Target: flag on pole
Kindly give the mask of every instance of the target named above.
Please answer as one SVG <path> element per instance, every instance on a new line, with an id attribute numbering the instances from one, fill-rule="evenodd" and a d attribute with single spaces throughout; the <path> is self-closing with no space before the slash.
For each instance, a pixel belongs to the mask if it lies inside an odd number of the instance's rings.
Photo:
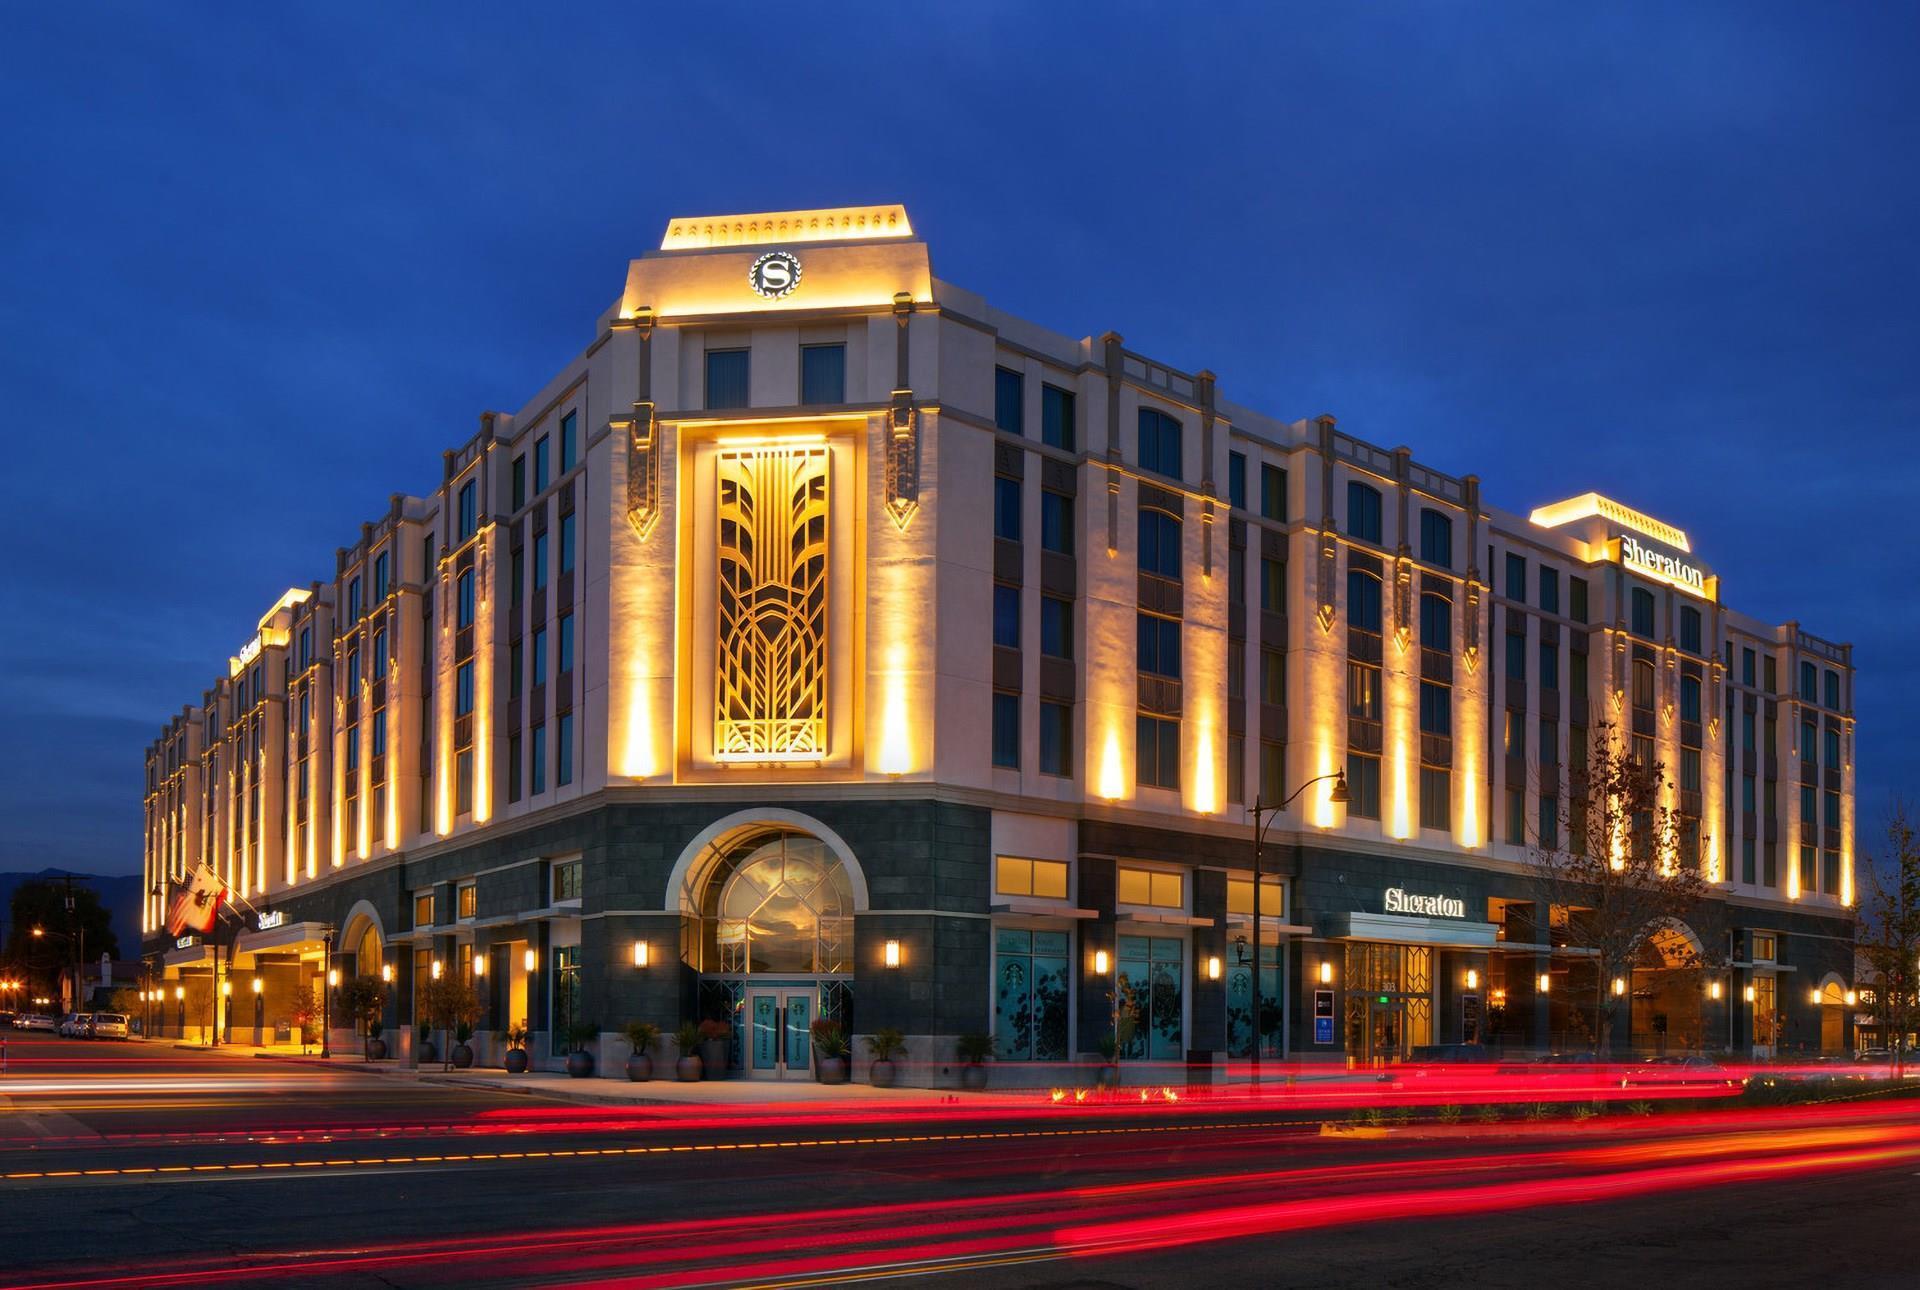
<path id="1" fill-rule="evenodd" d="M 189 929 L 203 935 L 211 931 L 217 919 L 219 906 L 227 895 L 226 885 L 210 867 L 202 863 L 189 874 L 185 884 L 174 884 L 168 909 L 167 928 L 170 935 L 179 936 Z"/>

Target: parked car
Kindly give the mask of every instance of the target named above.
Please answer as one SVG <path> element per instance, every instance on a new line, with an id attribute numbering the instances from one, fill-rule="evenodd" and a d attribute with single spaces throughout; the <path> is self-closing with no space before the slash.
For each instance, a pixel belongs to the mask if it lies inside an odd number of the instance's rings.
<path id="1" fill-rule="evenodd" d="M 84 1038 L 89 1036 L 92 1017 L 89 1013 L 69 1013 L 58 1025 L 58 1034 L 63 1037 L 74 1038 Z"/>
<path id="2" fill-rule="evenodd" d="M 16 1025 L 18 1014 L 11 1010 L 0 1010 L 0 1028 L 10 1028 Z"/>
<path id="3" fill-rule="evenodd" d="M 41 1030 L 52 1032 L 57 1029 L 57 1023 L 51 1015 L 41 1014 L 24 1014 L 17 1023 L 18 1028 L 25 1030 Z"/>
<path id="4" fill-rule="evenodd" d="M 127 1016 L 123 1014 L 99 1013 L 93 1015 L 90 1033 L 91 1037 L 100 1038 L 128 1039 L 130 1034 Z"/>
<path id="5" fill-rule="evenodd" d="M 1406 1060 L 1407 1064 L 1483 1064 L 1493 1062 L 1493 1057 L 1485 1046 L 1477 1043 L 1445 1043 L 1413 1046 Z"/>

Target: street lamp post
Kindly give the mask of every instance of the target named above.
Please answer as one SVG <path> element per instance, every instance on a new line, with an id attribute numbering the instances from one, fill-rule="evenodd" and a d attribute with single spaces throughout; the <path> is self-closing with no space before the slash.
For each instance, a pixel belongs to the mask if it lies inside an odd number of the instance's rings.
<path id="1" fill-rule="evenodd" d="M 1327 800 L 1335 804 L 1344 804 L 1350 799 L 1343 769 L 1307 780 L 1276 805 L 1264 805 L 1258 796 L 1249 811 L 1254 825 L 1253 848 L 1252 961 L 1251 967 L 1252 999 L 1250 1080 L 1256 1090 L 1261 1082 L 1261 1052 L 1263 1009 L 1261 978 L 1261 916 L 1262 845 L 1265 832 L 1274 818 L 1311 786 L 1330 779 L 1334 781 Z"/>

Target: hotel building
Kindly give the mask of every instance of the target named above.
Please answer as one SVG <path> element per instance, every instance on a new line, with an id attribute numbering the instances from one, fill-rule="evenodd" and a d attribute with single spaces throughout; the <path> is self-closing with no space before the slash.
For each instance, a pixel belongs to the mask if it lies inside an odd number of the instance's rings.
<path id="1" fill-rule="evenodd" d="M 958 1035 L 991 1033 L 999 1081 L 1041 1081 L 1118 1031 L 1123 1066 L 1247 1054 L 1375 1062 L 1424 1044 L 1480 1040 L 1518 1051 L 1587 1050 L 1599 981 L 1529 863 L 1578 817 L 1591 732 L 1605 724 L 1669 772 L 1668 804 L 1697 821 L 1679 848 L 1711 884 L 1712 927 L 1668 927 L 1623 988 L 1613 1042 L 1631 1049 L 1845 1049 L 1853 958 L 1854 682 L 1849 646 L 1739 614 L 1683 529 L 1592 493 L 1520 513 L 1492 506 L 1473 477 L 1448 475 L 1318 417 L 1286 422 L 1231 402 L 1213 372 L 1181 370 L 1130 349 L 1118 333 L 1069 340 L 938 279 L 901 206 L 672 220 L 659 249 L 637 258 L 583 350 L 516 412 L 486 412 L 425 496 L 394 495 L 318 580 L 284 594 L 147 751 L 147 951 L 164 990 L 155 1021 L 193 1033 L 227 979 L 237 1021 L 272 1029 L 292 992 L 332 972 L 391 980 L 387 1025 L 408 1048 L 416 987 L 436 971 L 473 980 L 486 1002 L 475 1047 L 493 1063 L 509 1025 L 528 1026 L 536 1065 L 558 1065 L 569 1029 L 592 1026 L 611 1074 L 627 1020 L 727 1019 L 737 1075 L 807 1076 L 811 1019 L 903 1030 L 917 1080 L 949 1079 Z M 164 936 L 164 880 L 204 860 L 260 913 L 216 947 Z M 1265 830 L 1256 903 L 1251 805 L 1285 802 Z"/>

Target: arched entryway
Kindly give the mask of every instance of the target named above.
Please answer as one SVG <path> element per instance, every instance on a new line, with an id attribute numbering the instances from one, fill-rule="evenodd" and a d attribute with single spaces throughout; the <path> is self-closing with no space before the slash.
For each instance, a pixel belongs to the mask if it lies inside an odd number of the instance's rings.
<path id="1" fill-rule="evenodd" d="M 1671 920 L 1654 929 L 1643 942 L 1632 972 L 1632 1047 L 1647 1053 L 1694 1052 L 1715 1046 L 1706 1031 L 1701 969 L 1704 962 L 1704 947 L 1697 934 L 1686 924 Z"/>
<path id="2" fill-rule="evenodd" d="M 853 1024 L 855 914 L 866 907 L 865 877 L 842 839 L 818 822 L 787 812 L 762 812 L 721 822 L 703 833 L 675 865 L 673 895 L 682 919 L 682 959 L 699 974 L 700 1019 L 726 1022 L 730 1033 L 728 1068 L 735 1074 L 764 1078 L 808 1078 L 813 1070 L 813 1024 L 823 1018 L 836 1020 L 849 1035 Z"/>
<path id="3" fill-rule="evenodd" d="M 1829 972 L 1811 992 L 1811 1000 L 1817 1009 L 1819 1019 L 1820 1051 L 1824 1056 L 1844 1053 L 1846 1049 L 1846 1012 L 1848 1005 L 1848 992 L 1845 981 L 1837 974 Z"/>

